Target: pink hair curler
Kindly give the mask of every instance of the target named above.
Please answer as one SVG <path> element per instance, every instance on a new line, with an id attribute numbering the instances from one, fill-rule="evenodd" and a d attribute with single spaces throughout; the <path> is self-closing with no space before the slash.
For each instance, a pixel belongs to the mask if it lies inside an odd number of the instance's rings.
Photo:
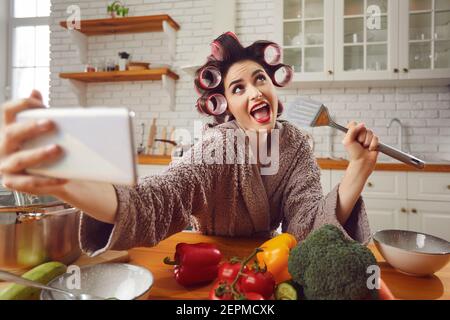
<path id="1" fill-rule="evenodd" d="M 274 84 L 280 87 L 283 87 L 287 85 L 292 79 L 293 75 L 293 71 L 291 67 L 286 65 L 282 65 L 275 71 L 272 80 Z"/>
<path id="2" fill-rule="evenodd" d="M 224 57 L 224 53 L 222 45 L 216 40 L 215 40 L 210 44 L 211 50 L 211 55 L 218 61 L 223 61 Z M 230 31 L 227 32 L 223 34 L 226 35 L 233 37 L 239 44 L 240 42 L 235 33 Z"/>
<path id="3" fill-rule="evenodd" d="M 203 68 L 200 72 L 198 76 L 198 82 L 202 89 L 213 89 L 217 87 L 220 83 L 222 80 L 222 76 L 220 71 L 215 67 L 209 66 L 210 67 Z"/>
<path id="4" fill-rule="evenodd" d="M 223 50 L 221 45 L 215 40 L 210 44 L 211 50 L 211 55 L 218 61 L 223 61 Z"/>
<path id="5" fill-rule="evenodd" d="M 230 36 L 234 38 L 237 42 L 240 42 L 235 33 L 231 31 L 226 32 L 225 34 Z"/>
<path id="6" fill-rule="evenodd" d="M 275 44 L 270 44 L 265 47 L 264 52 L 264 59 L 266 63 L 273 66 L 278 64 L 280 63 L 281 55 L 281 49 L 279 45 Z"/>
<path id="7" fill-rule="evenodd" d="M 227 101 L 225 97 L 221 94 L 212 94 L 207 98 L 206 103 L 206 107 L 211 114 L 214 115 L 220 115 L 224 113 L 227 108 Z"/>

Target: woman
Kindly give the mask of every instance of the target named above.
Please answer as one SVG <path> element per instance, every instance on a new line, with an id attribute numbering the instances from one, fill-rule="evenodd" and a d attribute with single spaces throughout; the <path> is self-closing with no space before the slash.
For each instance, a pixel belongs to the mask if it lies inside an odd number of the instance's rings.
<path id="1" fill-rule="evenodd" d="M 281 223 L 283 231 L 291 233 L 300 241 L 314 229 L 326 223 L 335 224 L 349 237 L 364 243 L 370 236 L 367 218 L 360 193 L 376 162 L 378 138 L 362 124 L 350 123 L 343 142 L 348 153 L 350 162 L 342 181 L 326 197 L 321 193 L 320 172 L 305 135 L 287 121 L 276 120 L 283 108 L 275 93 L 275 85 L 282 86 L 289 80 L 289 75 L 280 81 L 275 76 L 276 70 L 290 70 L 279 62 L 278 46 L 268 41 L 259 41 L 244 49 L 233 33 L 225 33 L 215 40 L 208 61 L 197 73 L 195 84 L 200 96 L 197 106 L 200 111 L 213 116 L 215 121 L 205 127 L 202 141 L 194 146 L 180 161 L 171 164 L 162 175 L 143 177 L 134 188 L 101 183 L 71 181 L 28 175 L 23 172 L 26 168 L 58 159 L 63 151 L 57 146 L 29 151 L 21 151 L 20 146 L 24 141 L 55 129 L 51 121 L 15 124 L 15 115 L 24 109 L 42 107 L 41 95 L 35 90 L 28 99 L 4 104 L 4 121 L 0 145 L 0 171 L 3 176 L 3 185 L 11 189 L 34 194 L 51 194 L 82 210 L 80 240 L 83 251 L 91 255 L 96 255 L 108 249 L 126 249 L 137 246 L 153 246 L 163 239 L 192 225 L 206 234 L 228 236 L 245 236 L 270 235 Z M 227 129 L 242 132 L 269 132 L 264 142 L 272 154 L 275 149 L 269 145 L 275 132 L 279 133 L 277 168 L 275 174 L 261 175 L 263 164 L 259 161 L 248 163 L 206 163 L 202 155 L 206 150 L 241 151 L 243 146 L 227 137 Z M 267 47 L 276 53 L 266 58 Z"/>

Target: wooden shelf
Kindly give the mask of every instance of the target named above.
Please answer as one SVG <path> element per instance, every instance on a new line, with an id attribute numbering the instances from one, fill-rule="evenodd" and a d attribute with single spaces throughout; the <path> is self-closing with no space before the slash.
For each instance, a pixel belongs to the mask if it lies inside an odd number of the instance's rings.
<path id="1" fill-rule="evenodd" d="M 69 73 L 60 73 L 60 78 L 66 79 L 75 80 L 88 83 L 99 82 L 109 82 L 132 81 L 161 80 L 162 80 L 163 76 L 167 76 L 177 81 L 180 77 L 168 68 L 159 68 L 157 69 L 142 70 L 134 71 L 122 71 L 100 72 L 91 72 Z"/>
<path id="2" fill-rule="evenodd" d="M 169 165 L 172 160 L 171 156 L 159 155 L 146 155 L 140 154 L 142 155 L 138 155 L 138 164 L 155 165 Z"/>
<path id="3" fill-rule="evenodd" d="M 141 16 L 117 18 L 98 19 L 88 20 L 80 20 L 80 29 L 76 30 L 88 36 L 132 33 L 151 32 L 159 32 L 164 30 L 163 27 L 164 22 L 168 23 L 176 31 L 180 29 L 180 26 L 168 15 L 155 15 L 151 16 Z M 67 29 L 67 21 L 61 21 L 60 25 Z"/>

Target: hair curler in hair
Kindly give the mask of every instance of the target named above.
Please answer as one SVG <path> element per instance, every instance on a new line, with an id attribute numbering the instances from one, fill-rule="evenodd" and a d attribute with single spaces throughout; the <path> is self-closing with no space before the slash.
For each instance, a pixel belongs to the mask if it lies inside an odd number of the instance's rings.
<path id="1" fill-rule="evenodd" d="M 273 43 L 268 45 L 264 48 L 264 60 L 267 64 L 272 66 L 276 65 L 280 63 L 281 55 L 281 47 L 278 45 Z"/>
<path id="2" fill-rule="evenodd" d="M 230 36 L 234 38 L 237 42 L 240 42 L 238 38 L 234 32 L 230 31 L 226 32 L 225 34 Z"/>
<path id="3" fill-rule="evenodd" d="M 232 37 L 239 45 L 240 46 L 242 46 L 240 42 L 235 33 L 228 31 L 217 38 L 210 44 L 211 50 L 211 54 L 215 60 L 219 61 L 223 61 L 225 57 L 224 58 L 224 53 L 223 42 L 226 41 L 226 36 Z"/>
<path id="4" fill-rule="evenodd" d="M 225 97 L 221 94 L 212 94 L 207 98 L 206 103 L 206 107 L 210 114 L 215 115 L 220 115 L 224 113 L 226 111 L 227 107 L 227 101 Z"/>
<path id="5" fill-rule="evenodd" d="M 203 68 L 198 74 L 198 83 L 202 89 L 213 89 L 217 87 L 221 82 L 222 80 L 222 76 L 220 71 L 216 67 L 208 66 L 210 67 Z"/>
<path id="6" fill-rule="evenodd" d="M 291 67 L 287 65 L 281 65 L 273 74 L 272 80 L 275 85 L 279 87 L 283 87 L 287 85 L 292 79 L 293 75 L 293 71 Z"/>
<path id="7" fill-rule="evenodd" d="M 210 44 L 211 50 L 211 55 L 218 61 L 223 61 L 223 51 L 222 47 L 219 42 L 215 40 Z"/>

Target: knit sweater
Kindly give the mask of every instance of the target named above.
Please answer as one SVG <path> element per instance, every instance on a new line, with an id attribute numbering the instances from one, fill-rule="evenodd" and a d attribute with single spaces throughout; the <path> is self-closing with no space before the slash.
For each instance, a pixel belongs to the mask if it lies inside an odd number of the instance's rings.
<path id="1" fill-rule="evenodd" d="M 80 224 L 80 242 L 83 252 L 92 256 L 97 255 L 109 249 L 123 250 L 139 246 L 154 246 L 164 239 L 191 226 L 207 235 L 251 237 L 271 236 L 281 223 L 282 232 L 288 232 L 301 241 L 313 230 L 325 224 L 333 224 L 339 227 L 347 237 L 365 244 L 369 241 L 370 231 L 364 204 L 361 196 L 357 201 L 346 223 L 343 227 L 336 218 L 339 184 L 334 187 L 332 191 L 324 196 L 320 181 L 320 171 L 305 134 L 287 121 L 278 120 L 275 127 L 279 133 L 279 161 L 273 160 L 278 168 L 274 174 L 262 175 L 261 166 L 251 161 L 232 163 L 212 163 L 206 160 L 204 155 L 209 152 L 213 155 L 237 153 L 244 147 L 235 138 L 231 138 L 225 133 L 230 130 L 241 130 L 235 120 L 221 124 L 206 125 L 203 131 L 202 140 L 195 145 L 179 160 L 171 163 L 162 174 L 146 176 L 139 179 L 138 184 L 134 187 L 114 185 L 118 201 L 118 206 L 114 224 L 103 223 L 82 212 Z"/>

